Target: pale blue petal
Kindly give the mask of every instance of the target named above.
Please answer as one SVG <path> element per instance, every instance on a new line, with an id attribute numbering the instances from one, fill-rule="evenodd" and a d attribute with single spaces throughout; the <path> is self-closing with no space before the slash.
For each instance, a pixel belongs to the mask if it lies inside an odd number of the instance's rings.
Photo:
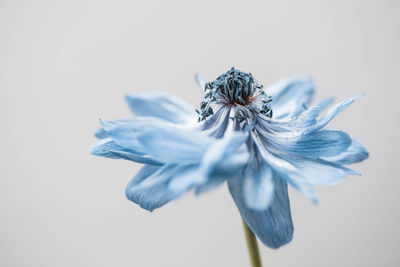
<path id="1" fill-rule="evenodd" d="M 322 112 L 324 110 L 332 104 L 335 100 L 335 98 L 333 97 L 329 97 L 331 98 L 327 98 L 322 100 L 318 102 L 316 106 L 318 106 Z"/>
<path id="2" fill-rule="evenodd" d="M 347 150 L 351 143 L 351 138 L 347 133 L 335 130 L 322 130 L 298 137 L 288 138 L 282 138 L 280 135 L 270 134 L 264 131 L 260 133 L 261 139 L 266 146 L 277 153 L 291 153 L 299 155 L 303 157 L 312 158 L 327 157 L 337 155 Z"/>
<path id="3" fill-rule="evenodd" d="M 144 180 L 149 177 L 159 172 L 162 167 L 149 165 L 145 165 L 126 187 L 126 195 L 128 199 L 137 204 L 144 209 L 151 211 L 156 208 L 160 207 L 170 201 L 168 197 L 165 193 L 165 182 L 152 187 L 142 188 L 138 188 L 138 185 Z"/>
<path id="4" fill-rule="evenodd" d="M 350 169 L 333 163 L 318 159 L 316 160 L 312 160 L 304 158 L 292 158 L 288 160 L 298 169 L 296 172 L 286 174 L 288 179 L 292 180 L 303 181 L 312 186 L 326 186 L 336 184 L 343 180 L 348 174 L 358 175 L 358 173 Z"/>
<path id="5" fill-rule="evenodd" d="M 246 170 L 242 179 L 243 183 L 243 188 L 245 203 L 250 209 L 261 211 L 267 209 L 272 199 L 274 190 L 273 175 L 272 170 L 269 166 L 265 165 L 257 168 L 250 167 Z"/>
<path id="6" fill-rule="evenodd" d="M 286 155 L 280 155 L 271 153 L 265 146 L 260 138 L 254 131 L 251 135 L 252 139 L 257 147 L 260 155 L 264 160 L 266 162 L 271 166 L 275 173 L 279 175 L 283 179 L 284 179 L 314 202 L 317 203 L 319 199 L 317 194 L 310 184 L 304 177 L 299 174 L 299 168 L 287 160 L 292 156 L 290 154 Z"/>
<path id="7" fill-rule="evenodd" d="M 305 110 L 312 98 L 313 94 L 315 90 L 314 85 L 311 79 L 307 77 L 293 77 L 284 79 L 266 88 L 265 91 L 267 94 L 272 96 L 271 107 L 273 111 L 273 117 L 276 118 L 291 117 L 296 116 Z"/>
<path id="8" fill-rule="evenodd" d="M 146 155 L 140 154 L 125 148 L 118 145 L 110 138 L 105 138 L 97 141 L 91 148 L 91 152 L 93 155 L 100 156 L 117 159 L 124 159 L 134 161 L 139 163 L 156 165 L 160 165 L 161 163 L 154 160 Z"/>
<path id="9" fill-rule="evenodd" d="M 166 163 L 195 163 L 200 161 L 204 153 L 209 146 L 215 142 L 214 138 L 209 137 L 202 133 L 191 129 L 178 126 L 158 119 L 153 118 L 137 117 L 129 123 L 114 124 L 102 123 L 103 127 L 114 142 L 121 146 L 149 156 L 158 161 Z"/>
<path id="10" fill-rule="evenodd" d="M 219 128 L 226 123 L 226 118 L 228 117 L 229 118 L 230 111 L 230 107 L 220 107 L 214 114 L 205 120 L 200 123 L 197 127 L 198 130 L 206 133 L 209 135 L 213 135 L 211 134 L 219 129 L 217 128 Z M 226 130 L 226 125 L 225 128 Z"/>
<path id="11" fill-rule="evenodd" d="M 197 73 L 196 72 L 195 77 L 196 82 L 201 89 L 205 90 L 205 86 L 207 82 L 207 80 L 204 75 Z"/>
<path id="12" fill-rule="evenodd" d="M 107 133 L 103 128 L 99 128 L 101 129 L 96 130 L 95 135 L 96 138 L 100 139 L 108 137 Z"/>
<path id="13" fill-rule="evenodd" d="M 333 130 L 321 130 L 312 134 L 308 134 L 303 136 L 297 141 L 295 146 L 292 151 L 305 157 L 320 157 L 337 155 L 347 150 L 351 143 L 351 137 L 346 133 L 341 131 Z"/>
<path id="14" fill-rule="evenodd" d="M 287 183 L 274 175 L 273 182 L 275 184 L 273 198 L 267 210 L 259 211 L 251 209 L 246 205 L 244 193 L 241 184 L 240 179 L 232 179 L 228 181 L 229 190 L 236 204 L 243 219 L 256 236 L 267 246 L 275 249 L 290 242 L 292 238 L 294 229 L 291 216 L 289 198 L 287 188 Z"/>
<path id="15" fill-rule="evenodd" d="M 271 132 L 275 132 L 279 133 L 283 136 L 293 136 L 301 134 L 304 129 L 313 125 L 317 122 L 316 119 L 319 115 L 321 110 L 319 106 L 315 106 L 309 109 L 308 109 L 295 117 L 289 117 L 282 119 L 269 118 L 260 114 L 257 115 L 257 123 L 265 130 Z"/>
<path id="16" fill-rule="evenodd" d="M 368 152 L 361 142 L 354 138 L 352 138 L 352 142 L 349 148 L 344 152 L 336 156 L 330 157 L 326 157 L 324 158 L 325 160 L 339 164 L 351 164 L 360 162 L 368 158 L 369 157 L 369 153 Z"/>
<path id="17" fill-rule="evenodd" d="M 138 116 L 147 116 L 159 118 L 168 121 L 175 123 L 193 123 L 197 120 L 197 115 L 194 108 L 183 100 L 172 95 L 164 92 L 147 92 L 145 93 L 133 93 L 126 95 L 126 100 L 132 112 Z"/>
<path id="18" fill-rule="evenodd" d="M 107 132 L 102 128 L 98 129 L 95 133 L 95 137 L 99 139 L 107 138 L 108 136 Z M 108 123 L 112 124 L 127 123 L 128 122 L 132 120 L 133 119 L 123 119 L 122 120 L 112 121 L 114 122 L 110 122 Z M 100 118 L 100 122 L 102 121 Z"/>
<path id="19" fill-rule="evenodd" d="M 196 195 L 199 195 L 203 193 L 207 192 L 223 183 L 228 179 L 232 179 L 240 177 L 240 178 L 244 177 L 244 169 L 247 165 L 249 161 L 249 153 L 247 149 L 240 149 L 232 155 L 227 158 L 218 164 L 213 171 L 209 174 L 207 182 L 203 184 L 196 186 L 195 191 Z"/>
<path id="20" fill-rule="evenodd" d="M 127 198 L 147 210 L 151 211 L 162 206 L 177 197 L 177 195 L 171 193 L 167 190 L 169 181 L 178 175 L 185 175 L 188 171 L 192 170 L 192 167 L 188 166 L 165 165 L 161 167 L 157 166 L 146 165 L 141 170 L 132 180 L 128 185 L 126 189 L 126 194 Z"/>
<path id="21" fill-rule="evenodd" d="M 227 169 L 232 167 L 232 165 L 225 165 L 222 163 L 238 164 L 230 159 L 232 157 L 237 160 L 236 152 L 244 143 L 248 137 L 248 133 L 234 132 L 230 136 L 217 140 L 214 145 L 210 146 L 208 150 L 206 151 L 198 168 L 197 173 L 192 175 L 191 180 L 183 176 L 174 178 L 169 185 L 170 190 L 179 194 L 196 186 L 200 186 L 207 183 L 210 179 L 214 178 L 212 174 L 215 170 L 221 171 L 221 166 L 225 166 Z M 247 160 L 249 154 L 239 153 L 241 161 L 247 154 Z M 226 175 L 224 175 L 225 179 L 230 178 Z"/>
<path id="22" fill-rule="evenodd" d="M 318 121 L 313 126 L 308 128 L 306 131 L 306 133 L 314 132 L 317 131 L 325 126 L 334 118 L 340 113 L 353 103 L 356 100 L 364 94 L 361 94 L 354 97 L 345 100 L 340 103 L 337 104 L 328 110 L 326 114 Z"/>

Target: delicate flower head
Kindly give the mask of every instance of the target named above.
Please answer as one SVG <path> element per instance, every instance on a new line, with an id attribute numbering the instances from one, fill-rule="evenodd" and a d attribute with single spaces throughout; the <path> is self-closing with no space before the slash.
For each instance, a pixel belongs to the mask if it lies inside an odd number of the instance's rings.
<path id="1" fill-rule="evenodd" d="M 287 185 L 290 184 L 316 203 L 319 197 L 313 187 L 334 184 L 344 179 L 348 175 L 360 175 L 345 165 L 362 161 L 368 157 L 368 152 L 359 141 L 342 131 L 323 128 L 360 96 L 350 98 L 324 111 L 332 103 L 334 99 L 325 99 L 309 109 L 308 105 L 314 92 L 314 86 L 310 78 L 304 77 L 296 77 L 284 79 L 266 88 L 260 85 L 251 74 L 233 68 L 210 83 L 200 76 L 196 76 L 197 82 L 205 92 L 204 98 L 196 115 L 195 109 L 180 99 L 165 93 L 154 93 L 130 94 L 125 98 L 136 117 L 132 119 L 109 122 L 101 121 L 102 127 L 96 134 L 98 141 L 92 147 L 92 154 L 112 158 L 120 158 L 146 164 L 127 186 L 126 192 L 127 198 L 151 212 L 192 189 L 199 194 L 227 182 L 229 189 L 242 217 L 250 228 L 265 245 L 274 248 L 284 245 L 292 239 L 293 229 Z"/>
<path id="2" fill-rule="evenodd" d="M 205 84 L 205 95 L 203 100 L 200 105 L 199 120 L 200 121 L 204 120 L 213 114 L 212 104 L 216 105 L 239 106 L 244 107 L 253 112 L 260 113 L 269 117 L 272 117 L 272 112 L 269 103 L 273 99 L 262 90 L 263 86 L 258 83 L 253 77 L 251 73 L 248 73 L 237 70 L 232 67 L 229 71 L 219 76 L 216 80 Z"/>

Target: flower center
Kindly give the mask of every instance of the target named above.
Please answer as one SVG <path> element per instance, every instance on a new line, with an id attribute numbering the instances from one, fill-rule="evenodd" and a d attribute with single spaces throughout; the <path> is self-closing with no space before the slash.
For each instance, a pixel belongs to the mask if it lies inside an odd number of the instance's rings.
<path id="1" fill-rule="evenodd" d="M 202 121 L 213 114 L 213 110 L 211 106 L 213 103 L 222 105 L 239 106 L 247 107 L 253 112 L 261 113 L 269 117 L 272 117 L 272 111 L 269 106 L 269 102 L 273 99 L 269 96 L 262 90 L 263 86 L 258 83 L 253 77 L 251 73 L 247 73 L 233 68 L 219 76 L 215 81 L 209 82 L 205 85 L 205 91 L 206 93 L 200 107 L 199 116 L 199 121 Z"/>

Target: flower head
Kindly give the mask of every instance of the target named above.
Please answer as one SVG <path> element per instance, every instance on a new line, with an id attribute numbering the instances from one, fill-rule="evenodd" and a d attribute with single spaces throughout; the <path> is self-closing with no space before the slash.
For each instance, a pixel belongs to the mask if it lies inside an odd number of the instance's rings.
<path id="1" fill-rule="evenodd" d="M 109 122 L 101 121 L 102 128 L 95 134 L 99 140 L 92 147 L 92 154 L 112 158 L 120 158 L 146 164 L 128 185 L 126 191 L 127 198 L 150 211 L 165 204 L 192 189 L 198 194 L 227 182 L 231 194 L 242 216 L 249 227 L 266 246 L 276 248 L 291 241 L 293 230 L 287 186 L 288 182 L 314 202 L 319 200 L 313 186 L 336 184 L 350 174 L 360 174 L 344 165 L 362 161 L 368 157 L 368 153 L 361 143 L 343 131 L 323 129 L 333 118 L 356 100 L 359 96 L 348 99 L 330 108 L 324 115 L 320 114 L 332 103 L 332 99 L 323 100 L 314 107 L 308 108 L 315 87 L 309 78 L 299 77 L 285 79 L 265 89 L 249 74 L 233 68 L 210 83 L 199 76 L 196 77 L 201 88 L 206 92 L 197 112 L 190 105 L 175 97 L 164 93 L 127 94 L 126 101 L 136 117 L 132 119 Z"/>

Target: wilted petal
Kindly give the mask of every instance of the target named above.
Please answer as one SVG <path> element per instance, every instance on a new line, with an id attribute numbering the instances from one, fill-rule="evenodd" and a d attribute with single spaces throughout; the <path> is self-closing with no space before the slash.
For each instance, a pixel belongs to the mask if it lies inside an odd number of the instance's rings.
<path id="1" fill-rule="evenodd" d="M 314 85 L 311 79 L 307 77 L 293 77 L 284 79 L 270 86 L 265 89 L 266 93 L 272 96 L 273 100 L 271 103 L 274 118 L 281 118 L 289 116 L 291 117 L 296 116 L 305 110 L 311 99 L 315 90 Z"/>
<path id="2" fill-rule="evenodd" d="M 143 208 L 150 211 L 163 205 L 170 201 L 168 197 L 165 193 L 165 182 L 156 185 L 152 187 L 142 188 L 138 188 L 138 185 L 144 180 L 149 177 L 158 173 L 162 167 L 149 165 L 145 165 L 140 171 L 131 181 L 127 186 L 126 191 L 126 195 L 128 199 L 139 205 Z"/>
<path id="3" fill-rule="evenodd" d="M 239 177 L 242 178 L 243 176 L 245 166 L 248 164 L 249 156 L 248 151 L 241 150 L 241 152 L 236 152 L 236 153 L 220 163 L 209 175 L 206 183 L 196 186 L 195 191 L 196 195 L 199 195 L 203 193 L 207 192 L 223 183 L 229 179 L 234 179 Z"/>
<path id="4" fill-rule="evenodd" d="M 364 94 L 361 94 L 345 100 L 337 104 L 328 110 L 326 114 L 315 124 L 307 129 L 306 133 L 314 132 L 317 131 L 325 126 L 334 118 L 340 113 L 353 103 L 356 100 Z"/>
<path id="5" fill-rule="evenodd" d="M 244 172 L 244 176 L 242 179 L 242 183 L 245 201 L 245 204 L 250 208 L 254 210 L 266 210 L 270 203 L 273 195 L 274 189 L 273 176 L 272 169 L 264 164 L 265 165 L 258 168 L 254 168 L 250 167 Z"/>
<path id="6" fill-rule="evenodd" d="M 213 183 L 216 181 L 209 181 L 216 178 L 215 172 L 221 172 L 221 168 L 225 166 L 223 178 L 228 179 L 227 173 L 229 173 L 229 168 L 234 168 L 231 164 L 238 163 L 229 158 L 233 157 L 235 161 L 239 157 L 235 156 L 237 151 L 244 143 L 248 137 L 247 133 L 238 132 L 226 137 L 218 140 L 206 151 L 198 168 L 190 179 L 185 176 L 175 177 L 168 186 L 170 190 L 179 194 L 188 190 L 196 186 L 200 186 L 209 182 Z M 248 159 L 248 154 L 244 155 L 242 151 L 240 154 L 242 160 L 245 155 Z M 229 166 L 223 163 L 230 163 Z"/>
<path id="7" fill-rule="evenodd" d="M 335 99 L 334 97 L 329 97 L 331 98 L 326 98 L 318 102 L 316 106 L 318 106 L 319 107 L 321 111 L 326 109 L 328 107 L 333 103 Z"/>
<path id="8" fill-rule="evenodd" d="M 312 132 L 309 134 L 299 136 L 301 137 L 296 136 L 291 138 L 286 138 L 279 135 L 273 134 L 263 131 L 259 131 L 261 139 L 264 145 L 278 154 L 283 153 L 287 153 L 296 154 L 308 158 L 315 158 L 332 156 L 337 155 L 347 150 L 351 143 L 351 138 L 347 133 L 335 130 L 321 130 L 316 132 Z"/>
<path id="9" fill-rule="evenodd" d="M 368 158 L 369 157 L 369 153 L 368 152 L 361 142 L 354 138 L 352 138 L 352 141 L 350 147 L 344 152 L 336 156 L 330 157 L 326 157 L 324 158 L 325 160 L 339 164 L 351 164 L 360 162 Z"/>
<path id="10" fill-rule="evenodd" d="M 146 116 L 159 118 L 168 121 L 175 123 L 193 123 L 197 120 L 197 115 L 194 108 L 190 105 L 181 99 L 170 94 L 163 92 L 148 92 L 144 93 L 133 93 L 126 95 L 126 100 L 132 112 L 138 116 Z"/>
<path id="11" fill-rule="evenodd" d="M 150 118 L 138 117 L 128 123 L 110 124 L 107 122 L 102 122 L 103 128 L 112 139 L 116 143 L 121 146 L 150 156 L 155 160 L 166 163 L 190 163 L 199 162 L 208 146 L 214 142 L 213 138 L 209 137 L 202 133 L 186 128 L 182 127 L 154 118 Z"/>
<path id="12" fill-rule="evenodd" d="M 205 90 L 205 86 L 207 82 L 207 80 L 204 75 L 197 73 L 195 75 L 195 79 L 198 85 L 201 89 Z"/>
<path id="13" fill-rule="evenodd" d="M 124 159 L 134 161 L 139 163 L 156 165 L 160 165 L 161 163 L 154 160 L 146 155 L 140 154 L 133 151 L 125 148 L 118 145 L 110 138 L 99 139 L 91 148 L 91 151 L 93 155 L 101 156 L 110 158 L 119 159 Z"/>
<path id="14" fill-rule="evenodd" d="M 275 184 L 273 198 L 267 210 L 257 211 L 248 207 L 245 202 L 245 194 L 241 185 L 240 179 L 232 179 L 228 181 L 229 190 L 239 210 L 241 215 L 246 223 L 259 239 L 267 246 L 271 248 L 278 248 L 281 246 L 290 242 L 292 238 L 294 230 L 291 215 L 287 187 L 287 183 L 274 175 L 273 180 L 274 186 Z"/>
<path id="15" fill-rule="evenodd" d="M 128 199 L 136 203 L 145 209 L 151 211 L 162 206 L 163 205 L 179 196 L 171 193 L 168 189 L 168 183 L 175 177 L 182 175 L 188 175 L 189 179 L 193 168 L 192 166 L 187 166 L 165 165 L 161 167 L 159 166 L 146 165 L 141 170 L 131 181 L 126 188 L 126 195 Z"/>
<path id="16" fill-rule="evenodd" d="M 348 168 L 329 162 L 322 160 L 311 160 L 303 158 L 292 158 L 288 160 L 297 168 L 297 171 L 286 174 L 289 180 L 303 181 L 310 185 L 315 186 L 326 186 L 336 184 L 344 179 L 348 174 L 358 175 L 358 173 Z"/>

